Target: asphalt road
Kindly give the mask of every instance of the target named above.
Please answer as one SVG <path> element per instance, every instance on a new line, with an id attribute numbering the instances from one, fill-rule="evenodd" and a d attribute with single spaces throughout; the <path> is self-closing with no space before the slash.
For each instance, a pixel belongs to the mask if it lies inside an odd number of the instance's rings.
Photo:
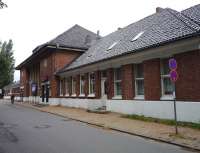
<path id="1" fill-rule="evenodd" d="M 191 151 L 172 145 L 167 144 L 154 141 L 130 135 L 117 132 L 111 130 L 107 130 L 96 127 L 72 120 L 65 118 L 60 117 L 28 108 L 23 107 L 18 105 L 13 105 L 0 101 L 0 153 L 191 153 Z"/>

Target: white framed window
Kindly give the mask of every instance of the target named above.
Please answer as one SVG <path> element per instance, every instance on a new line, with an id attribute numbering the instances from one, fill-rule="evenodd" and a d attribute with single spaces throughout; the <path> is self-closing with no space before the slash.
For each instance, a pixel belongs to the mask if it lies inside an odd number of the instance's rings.
<path id="1" fill-rule="evenodd" d="M 80 96 L 85 96 L 84 89 L 85 83 L 85 79 L 84 75 L 80 75 Z"/>
<path id="2" fill-rule="evenodd" d="M 65 96 L 69 96 L 69 88 L 70 82 L 70 78 L 65 78 Z"/>
<path id="3" fill-rule="evenodd" d="M 138 99 L 144 99 L 144 74 L 143 65 L 141 62 L 140 64 L 136 64 L 134 65 L 135 79 L 135 98 Z"/>
<path id="4" fill-rule="evenodd" d="M 72 77 L 72 78 L 71 82 L 72 80 L 71 86 L 72 84 L 72 89 L 71 87 L 72 91 L 72 96 L 76 96 L 76 77 Z"/>
<path id="5" fill-rule="evenodd" d="M 170 77 L 170 70 L 168 64 L 168 59 L 161 59 L 160 65 L 161 67 L 161 92 L 162 96 L 161 99 L 169 99 L 173 98 L 174 84 L 171 82 Z"/>
<path id="6" fill-rule="evenodd" d="M 43 62 L 43 67 L 46 68 L 47 66 L 47 59 L 44 59 Z"/>
<path id="7" fill-rule="evenodd" d="M 92 73 L 89 73 L 89 94 L 90 96 L 94 96 L 95 92 L 94 93 L 95 87 L 95 75 L 92 71 Z"/>
<path id="8" fill-rule="evenodd" d="M 59 92 L 60 96 L 63 96 L 63 79 L 60 79 L 59 88 Z"/>
<path id="9" fill-rule="evenodd" d="M 113 98 L 121 98 L 122 93 L 121 86 L 121 68 L 117 68 L 115 69 L 114 70 L 114 95 L 115 97 Z"/>

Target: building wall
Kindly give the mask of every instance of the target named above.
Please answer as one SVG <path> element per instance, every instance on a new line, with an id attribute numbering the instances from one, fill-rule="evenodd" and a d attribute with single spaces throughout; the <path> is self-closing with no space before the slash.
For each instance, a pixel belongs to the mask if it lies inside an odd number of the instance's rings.
<path id="1" fill-rule="evenodd" d="M 79 56 L 82 54 L 80 52 L 70 51 L 59 51 L 59 50 L 53 54 L 52 55 L 51 60 L 52 65 L 51 69 L 52 67 L 51 82 L 50 80 L 51 84 L 51 93 L 52 97 L 58 97 L 59 93 L 58 94 L 59 88 L 59 78 L 55 76 L 54 76 L 53 72 L 54 73 L 62 68 L 66 65 L 69 64 Z"/>
<path id="2" fill-rule="evenodd" d="M 145 100 L 160 100 L 161 94 L 161 86 L 160 69 L 160 59 L 151 59 L 153 60 L 144 61 L 144 92 Z"/>
<path id="3" fill-rule="evenodd" d="M 189 101 L 200 101 L 200 51 L 192 51 L 194 52 L 183 53 L 185 54 L 180 54 L 175 56 L 177 60 L 178 66 L 177 73 L 178 71 L 179 76 L 178 80 L 176 84 L 176 96 L 178 100 Z"/>
<path id="4" fill-rule="evenodd" d="M 176 84 L 176 96 L 178 100 L 183 101 L 200 101 L 200 78 L 199 80 L 200 72 L 200 51 L 193 51 L 191 52 L 183 53 L 175 55 L 178 63 L 178 68 L 179 78 Z M 144 76 L 144 99 L 140 100 L 154 101 L 167 100 L 172 100 L 173 96 L 171 94 L 171 98 L 167 99 L 163 99 L 161 83 L 161 59 L 155 58 L 157 59 L 153 59 L 147 60 L 142 62 L 144 71 L 143 70 Z M 121 90 L 122 88 L 122 100 L 133 100 L 135 97 L 135 91 L 134 68 L 134 64 L 130 64 L 126 65 L 122 65 L 121 74 L 122 72 Z M 108 85 L 107 92 L 108 90 L 107 99 L 115 99 L 114 71 L 114 67 L 106 69 L 107 73 L 107 81 Z M 100 99 L 101 97 L 101 71 L 99 70 L 94 72 L 95 74 L 95 97 L 93 98 Z M 80 98 L 87 98 L 88 92 L 89 80 L 87 72 L 85 74 L 86 77 L 85 82 L 85 97 Z M 77 74 L 77 97 L 79 96 L 80 86 L 80 82 L 79 84 L 80 78 Z"/>

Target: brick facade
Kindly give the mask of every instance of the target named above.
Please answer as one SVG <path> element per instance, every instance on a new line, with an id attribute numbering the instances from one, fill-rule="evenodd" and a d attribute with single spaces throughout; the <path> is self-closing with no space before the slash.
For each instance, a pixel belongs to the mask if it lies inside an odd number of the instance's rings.
<path id="1" fill-rule="evenodd" d="M 144 61 L 144 92 L 145 100 L 160 100 L 161 94 L 161 86 L 160 69 L 160 59 L 151 59 L 153 60 Z"/>
<path id="2" fill-rule="evenodd" d="M 126 100 L 130 100 L 134 98 L 135 94 L 135 90 L 134 77 L 133 65 L 131 64 L 127 64 L 129 65 L 123 65 L 122 68 L 122 84 L 121 82 L 122 90 L 122 99 Z"/>
<path id="3" fill-rule="evenodd" d="M 108 99 L 112 99 L 114 95 L 114 70 L 111 68 L 107 70 L 107 75 L 108 89 L 108 96 L 107 94 L 108 98 Z"/>
<path id="4" fill-rule="evenodd" d="M 89 92 L 89 76 L 88 75 L 90 74 L 87 73 L 85 74 L 84 75 L 84 79 L 85 83 L 84 81 L 85 86 L 84 84 L 84 90 L 85 96 L 88 96 Z"/>
<path id="5" fill-rule="evenodd" d="M 78 97 L 80 94 L 80 75 L 77 75 L 76 78 L 76 96 Z"/>
<path id="6" fill-rule="evenodd" d="M 100 71 L 96 71 L 95 74 L 95 96 L 97 99 L 101 98 L 101 72 Z"/>
<path id="7" fill-rule="evenodd" d="M 177 100 L 190 101 L 200 101 L 200 51 L 191 51 L 193 52 L 189 52 L 181 54 L 175 56 L 176 59 L 178 64 L 178 68 L 177 71 L 179 75 L 178 81 L 176 83 L 176 94 Z"/>

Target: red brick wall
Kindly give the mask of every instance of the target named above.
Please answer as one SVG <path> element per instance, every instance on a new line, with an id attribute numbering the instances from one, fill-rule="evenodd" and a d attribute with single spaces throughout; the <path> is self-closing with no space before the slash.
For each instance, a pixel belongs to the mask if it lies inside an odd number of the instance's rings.
<path id="1" fill-rule="evenodd" d="M 85 96 L 88 96 L 89 92 L 89 76 L 88 75 L 90 74 L 86 73 L 84 76 L 85 85 L 84 86 L 84 90 Z"/>
<path id="2" fill-rule="evenodd" d="M 101 98 L 101 72 L 100 71 L 96 71 L 95 74 L 95 96 L 97 99 Z"/>
<path id="3" fill-rule="evenodd" d="M 108 99 L 112 99 L 112 98 L 114 95 L 114 70 L 111 68 L 107 70 L 107 74 L 108 88 Z"/>
<path id="4" fill-rule="evenodd" d="M 126 100 L 130 100 L 134 98 L 135 94 L 134 76 L 133 68 L 133 64 L 129 64 L 127 65 L 123 65 L 122 68 L 122 84 L 121 82 L 122 88 L 122 99 Z"/>
<path id="5" fill-rule="evenodd" d="M 27 69 L 24 68 L 20 70 L 21 74 L 20 75 L 20 86 L 23 86 L 24 87 L 23 92 L 24 90 L 23 96 L 28 97 L 29 95 L 29 73 Z M 23 76 L 22 74 L 23 72 Z"/>
<path id="6" fill-rule="evenodd" d="M 144 61 L 144 90 L 145 100 L 160 100 L 161 94 L 161 86 L 160 69 L 160 59 L 151 59 L 153 60 Z"/>
<path id="7" fill-rule="evenodd" d="M 65 66 L 65 65 L 70 63 L 76 58 L 79 56 L 80 56 L 81 53 L 77 52 L 69 51 L 62 52 L 64 51 L 58 51 L 53 54 L 52 55 L 52 65 L 53 63 L 52 68 L 52 76 L 54 75 L 53 72 L 54 73 Z M 59 84 L 56 85 L 55 83 L 59 81 L 53 79 L 56 79 L 53 77 L 54 78 L 50 81 L 53 82 L 54 89 L 53 87 L 52 90 L 52 97 L 58 94 L 55 93 L 58 91 Z"/>
<path id="8" fill-rule="evenodd" d="M 55 72 L 60 69 L 64 67 L 65 65 L 70 63 L 76 58 L 81 55 L 79 52 L 69 51 L 64 51 L 66 52 L 60 51 L 60 52 L 58 51 L 53 54 L 54 62 L 54 67 L 53 71 Z"/>
<path id="9" fill-rule="evenodd" d="M 80 94 L 80 75 L 77 75 L 76 78 L 76 96 L 78 97 Z"/>
<path id="10" fill-rule="evenodd" d="M 181 54 L 175 56 L 176 59 L 178 64 L 178 68 L 177 71 L 179 75 L 179 78 L 177 82 L 176 83 L 176 94 L 177 100 L 192 101 L 200 101 L 200 51 L 191 51 L 193 52 L 189 52 Z"/>

